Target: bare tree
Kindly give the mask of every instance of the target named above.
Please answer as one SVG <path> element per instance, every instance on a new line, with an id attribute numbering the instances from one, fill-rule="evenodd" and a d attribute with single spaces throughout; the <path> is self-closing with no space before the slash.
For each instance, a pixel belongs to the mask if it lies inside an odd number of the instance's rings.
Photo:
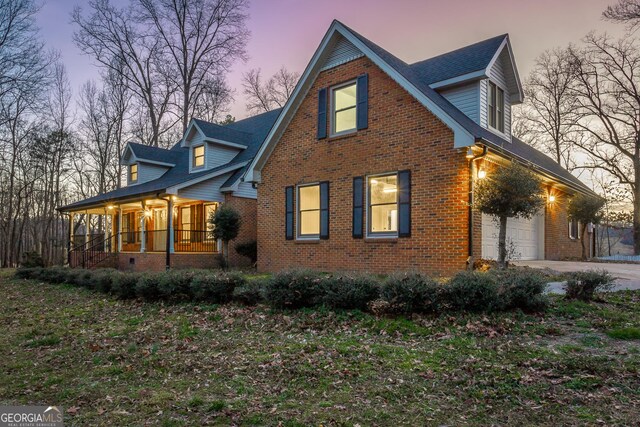
<path id="1" fill-rule="evenodd" d="M 141 18 L 149 27 L 149 32 L 155 35 L 161 42 L 163 58 L 167 62 L 168 76 L 177 88 L 178 115 L 182 123 L 182 132 L 186 131 L 189 120 L 197 108 L 197 101 L 205 91 L 209 96 L 217 94 L 210 89 L 223 79 L 236 59 L 245 59 L 245 49 L 249 34 L 246 25 L 248 2 L 244 0 L 138 0 Z"/>
<path id="2" fill-rule="evenodd" d="M 224 121 L 229 111 L 229 107 L 233 99 L 233 94 L 232 90 L 228 85 L 226 81 L 221 79 L 214 79 L 204 84 L 195 103 L 192 116 L 211 122 L 219 122 Z"/>
<path id="3" fill-rule="evenodd" d="M 640 2 L 637 0 L 619 0 L 616 4 L 608 6 L 603 13 L 603 17 L 609 21 L 627 24 L 630 30 L 635 30 L 640 24 Z"/>
<path id="4" fill-rule="evenodd" d="M 76 7 L 72 14 L 72 20 L 79 28 L 74 34 L 74 41 L 83 53 L 91 56 L 106 70 L 118 74 L 126 85 L 138 98 L 144 107 L 150 129 L 150 133 L 146 142 L 157 147 L 161 137 L 175 123 L 167 120 L 171 99 L 175 95 L 176 87 L 171 78 L 167 77 L 166 64 L 162 55 L 162 41 L 154 34 L 144 31 L 133 17 L 135 12 L 132 6 L 120 10 L 113 6 L 109 0 L 94 0 L 89 2 L 90 16 L 84 16 L 81 8 Z"/>
<path id="5" fill-rule="evenodd" d="M 300 76 L 298 72 L 289 72 L 283 67 L 266 82 L 262 81 L 260 69 L 252 69 L 243 75 L 243 92 L 247 99 L 246 109 L 253 114 L 270 111 L 274 109 L 283 107 L 293 92 Z"/>
<path id="6" fill-rule="evenodd" d="M 573 140 L 580 137 L 580 132 L 575 125 L 575 110 L 577 106 L 577 100 L 571 88 L 574 83 L 574 77 L 571 72 L 568 54 L 566 50 L 555 49 L 544 53 L 537 58 L 535 66 L 525 84 L 525 102 L 515 117 L 517 125 L 513 128 L 520 129 L 521 137 L 551 155 L 557 163 L 569 170 L 573 168 L 572 150 Z"/>
<path id="7" fill-rule="evenodd" d="M 618 180 L 619 184 L 628 188 L 632 196 L 633 206 L 634 250 L 636 254 L 640 253 L 640 77 L 637 72 L 640 66 L 640 53 L 637 48 L 636 41 L 629 36 L 615 41 L 605 35 L 599 36 L 592 33 L 586 37 L 582 48 L 570 47 L 569 52 L 572 71 L 577 83 L 571 88 L 578 102 L 576 126 L 583 130 L 588 137 L 575 143 L 588 154 L 591 161 L 580 167 L 586 169 L 599 169 L 605 171 Z"/>

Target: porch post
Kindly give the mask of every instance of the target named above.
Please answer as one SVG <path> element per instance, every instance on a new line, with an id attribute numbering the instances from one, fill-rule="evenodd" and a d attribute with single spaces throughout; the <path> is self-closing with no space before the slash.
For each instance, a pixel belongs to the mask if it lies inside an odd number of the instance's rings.
<path id="1" fill-rule="evenodd" d="M 111 248 L 111 252 L 115 252 L 116 250 L 115 246 L 116 242 L 115 237 L 116 239 L 116 237 L 115 214 L 113 213 L 109 216 L 111 216 L 111 230 L 110 234 L 111 234 L 110 240 Z"/>
<path id="2" fill-rule="evenodd" d="M 68 252 L 67 261 L 69 266 L 71 267 L 71 263 L 72 251 L 74 244 L 73 240 L 74 240 L 73 226 L 74 218 L 74 214 L 73 212 L 69 212 L 69 233 Z"/>
<path id="3" fill-rule="evenodd" d="M 108 241 L 109 237 L 108 228 L 108 211 L 106 207 L 104 209 L 104 252 L 107 252 L 108 248 Z"/>
<path id="4" fill-rule="evenodd" d="M 121 205 L 119 206 L 118 207 L 118 229 L 117 244 L 117 248 L 118 252 L 122 252 L 122 234 L 123 214 L 123 210 Z"/>
<path id="5" fill-rule="evenodd" d="M 90 237 L 90 229 L 89 231 L 90 225 L 90 215 L 87 210 L 86 212 L 85 210 L 85 248 L 88 248 L 88 244 Z"/>
<path id="6" fill-rule="evenodd" d="M 167 203 L 167 225 L 166 248 L 166 268 L 168 271 L 171 267 L 171 255 L 174 251 L 174 244 L 173 221 L 173 201 L 172 196 L 169 196 Z"/>
<path id="7" fill-rule="evenodd" d="M 145 230 L 146 216 L 145 202 L 143 201 L 141 202 L 142 210 L 142 218 L 140 232 L 141 230 L 141 241 L 140 252 L 143 253 L 146 251 L 146 234 Z"/>

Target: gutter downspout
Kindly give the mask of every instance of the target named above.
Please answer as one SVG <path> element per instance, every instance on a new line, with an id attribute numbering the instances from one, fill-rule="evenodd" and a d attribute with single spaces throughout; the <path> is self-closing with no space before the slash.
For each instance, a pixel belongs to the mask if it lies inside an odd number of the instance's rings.
<path id="1" fill-rule="evenodd" d="M 172 240 L 173 223 L 172 225 L 173 217 L 173 201 L 172 196 L 168 196 L 166 199 L 158 195 L 157 197 L 167 202 L 167 222 L 166 245 L 166 252 L 165 267 L 167 271 L 171 269 L 171 251 Z"/>
<path id="2" fill-rule="evenodd" d="M 474 179 L 475 161 L 485 157 L 488 153 L 488 149 L 486 145 L 483 145 L 483 150 L 481 154 L 475 156 L 469 160 L 469 190 L 468 213 L 468 251 L 467 266 L 469 270 L 473 268 L 474 255 L 473 252 L 473 232 L 474 228 L 473 211 L 473 185 Z"/>

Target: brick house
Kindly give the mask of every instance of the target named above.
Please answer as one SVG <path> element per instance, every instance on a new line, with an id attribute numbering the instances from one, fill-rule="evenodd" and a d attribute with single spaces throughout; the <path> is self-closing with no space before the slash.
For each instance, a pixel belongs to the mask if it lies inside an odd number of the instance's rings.
<path id="1" fill-rule="evenodd" d="M 251 184 L 240 179 L 279 114 L 279 109 L 223 126 L 196 119 L 192 120 L 182 139 L 169 150 L 132 143 L 127 144 L 120 162 L 127 170 L 126 185 L 118 189 L 59 208 L 61 212 L 69 213 L 70 235 L 69 266 L 76 267 L 113 266 L 123 270 L 146 271 L 172 268 L 209 268 L 217 266 L 221 242 L 214 240 L 207 219 L 223 202 L 238 209 L 242 219 L 240 234 L 229 246 L 256 240 L 256 190 Z M 230 249 L 230 264 L 237 266 L 247 265 L 251 262 Z"/>
<path id="2" fill-rule="evenodd" d="M 576 225 L 567 221 L 566 200 L 576 193 L 594 194 L 586 185 L 545 155 L 511 135 L 511 106 L 522 102 L 523 94 L 508 35 L 503 35 L 410 65 L 404 62 L 341 23 L 334 21 L 314 54 L 294 92 L 245 171 L 243 181 L 257 186 L 258 248 L 258 270 L 271 272 L 290 267 L 307 267 L 322 270 L 362 270 L 379 273 L 408 269 L 446 275 L 466 267 L 469 261 L 481 257 L 494 259 L 497 253 L 497 227 L 492 219 L 470 209 L 474 181 L 489 178 L 493 168 L 513 159 L 531 168 L 542 177 L 547 195 L 546 207 L 531 220 L 509 219 L 508 237 L 520 259 L 558 259 L 579 257 L 581 248 Z"/>

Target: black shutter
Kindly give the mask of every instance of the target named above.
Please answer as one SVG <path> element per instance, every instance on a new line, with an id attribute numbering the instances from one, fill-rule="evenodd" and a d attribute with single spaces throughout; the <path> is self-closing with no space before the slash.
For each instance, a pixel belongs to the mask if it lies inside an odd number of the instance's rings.
<path id="1" fill-rule="evenodd" d="M 320 239 L 329 239 L 329 182 L 325 181 L 319 183 L 320 189 Z"/>
<path id="2" fill-rule="evenodd" d="M 353 177 L 353 218 L 352 227 L 353 225 L 352 234 L 353 238 L 363 238 L 363 205 L 364 201 L 363 192 L 363 177 Z"/>
<path id="3" fill-rule="evenodd" d="M 293 217 L 294 219 L 294 204 L 293 200 L 294 186 L 289 186 L 285 188 L 285 195 L 286 215 L 285 213 L 286 221 L 286 240 L 293 240 L 294 236 Z"/>
<path id="4" fill-rule="evenodd" d="M 409 170 L 398 171 L 398 203 L 399 207 L 398 224 L 398 237 L 411 237 L 411 174 Z"/>
<path id="5" fill-rule="evenodd" d="M 317 139 L 324 139 L 327 135 L 326 131 L 327 129 L 327 88 L 319 89 L 318 96 L 318 108 Z"/>
<path id="6" fill-rule="evenodd" d="M 357 130 L 366 129 L 368 126 L 368 74 L 363 74 L 357 78 Z"/>

